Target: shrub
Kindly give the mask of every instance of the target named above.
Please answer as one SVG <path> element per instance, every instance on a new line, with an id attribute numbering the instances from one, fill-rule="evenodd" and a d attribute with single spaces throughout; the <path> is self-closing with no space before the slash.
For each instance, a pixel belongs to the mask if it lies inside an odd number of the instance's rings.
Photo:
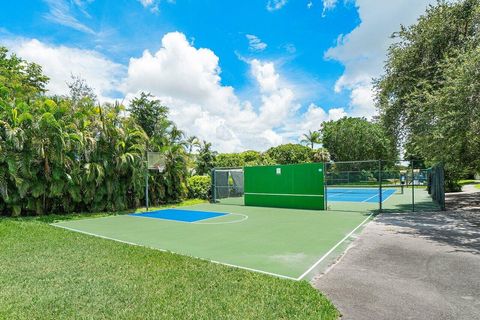
<path id="1" fill-rule="evenodd" d="M 211 185 L 211 178 L 208 176 L 200 176 L 196 175 L 198 176 L 192 176 L 187 179 L 188 191 L 189 198 L 191 198 L 208 199 L 210 191 Z"/>
<path id="2" fill-rule="evenodd" d="M 276 164 L 295 164 L 302 163 L 311 162 L 312 149 L 302 145 L 296 144 L 285 144 L 270 148 L 265 154 L 272 159 Z"/>

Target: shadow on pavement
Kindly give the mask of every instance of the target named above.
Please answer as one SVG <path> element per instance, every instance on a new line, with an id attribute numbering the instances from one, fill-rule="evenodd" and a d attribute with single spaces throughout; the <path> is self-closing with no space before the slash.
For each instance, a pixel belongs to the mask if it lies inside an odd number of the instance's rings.
<path id="1" fill-rule="evenodd" d="M 382 223 L 408 228 L 408 230 L 398 232 L 423 237 L 441 244 L 453 245 L 458 252 L 468 252 L 480 255 L 480 192 L 474 193 L 451 193 L 446 195 L 447 211 L 423 212 L 397 213 L 386 213 L 379 216 L 378 221 Z"/>

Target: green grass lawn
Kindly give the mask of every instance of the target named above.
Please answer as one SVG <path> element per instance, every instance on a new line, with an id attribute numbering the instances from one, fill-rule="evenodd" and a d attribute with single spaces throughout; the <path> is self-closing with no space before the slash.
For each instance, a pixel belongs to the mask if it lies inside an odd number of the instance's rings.
<path id="1" fill-rule="evenodd" d="M 465 180 L 459 180 L 458 184 L 459 183 L 462 186 L 466 185 L 470 185 L 473 184 L 475 188 L 480 189 L 480 183 L 478 183 L 478 180 L 470 180 L 472 179 L 468 180 L 469 179 Z"/>
<path id="2" fill-rule="evenodd" d="M 470 184 L 474 184 L 478 181 L 470 179 L 465 179 L 463 180 L 459 180 L 458 182 L 461 186 Z"/>
<path id="3" fill-rule="evenodd" d="M 188 257 L 102 239 L 53 227 L 46 223 L 59 219 L 59 216 L 47 216 L 40 218 L 0 219 L 0 319 L 63 319 L 67 318 L 164 319 L 337 319 L 338 313 L 332 304 L 306 281 L 296 282 L 216 264 Z M 105 214 L 70 215 L 66 219 L 101 216 Z"/>

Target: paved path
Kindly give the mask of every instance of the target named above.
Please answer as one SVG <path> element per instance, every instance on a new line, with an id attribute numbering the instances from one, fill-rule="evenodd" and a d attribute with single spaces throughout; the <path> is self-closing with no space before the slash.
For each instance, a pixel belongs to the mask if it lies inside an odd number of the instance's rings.
<path id="1" fill-rule="evenodd" d="M 459 210 L 435 213 L 385 214 L 370 223 L 343 258 L 325 275 L 314 280 L 314 285 L 331 299 L 343 315 L 343 319 L 480 319 L 480 193 L 466 192 L 447 197 L 447 206 L 454 203 Z"/>

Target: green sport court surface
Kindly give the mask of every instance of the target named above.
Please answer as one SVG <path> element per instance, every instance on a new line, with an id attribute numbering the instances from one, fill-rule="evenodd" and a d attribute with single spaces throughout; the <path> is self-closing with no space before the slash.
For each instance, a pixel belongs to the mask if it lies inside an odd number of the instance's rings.
<path id="1" fill-rule="evenodd" d="M 366 212 L 324 211 L 240 206 L 204 203 L 177 209 L 210 212 L 228 213 L 229 214 L 195 222 L 183 222 L 126 215 L 120 215 L 107 217 L 59 222 L 55 226 L 99 237 L 176 253 L 208 260 L 214 262 L 295 280 L 308 279 L 325 268 L 341 254 L 355 232 L 358 232 L 372 215 Z"/>

